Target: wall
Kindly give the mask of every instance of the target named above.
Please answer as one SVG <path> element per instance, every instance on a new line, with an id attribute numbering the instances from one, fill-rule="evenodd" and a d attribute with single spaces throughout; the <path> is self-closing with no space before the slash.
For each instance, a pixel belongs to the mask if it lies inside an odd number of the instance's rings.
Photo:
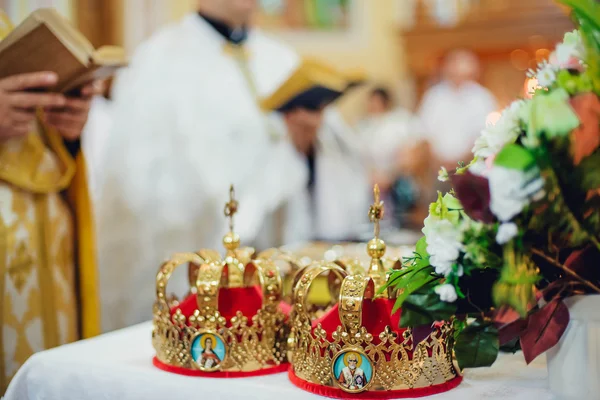
<path id="1" fill-rule="evenodd" d="M 40 7 L 54 7 L 63 15 L 70 19 L 73 19 L 73 8 L 75 0 L 0 0 L 0 9 L 4 10 L 11 20 L 12 23 L 16 25 L 23 21 L 31 12 Z"/>

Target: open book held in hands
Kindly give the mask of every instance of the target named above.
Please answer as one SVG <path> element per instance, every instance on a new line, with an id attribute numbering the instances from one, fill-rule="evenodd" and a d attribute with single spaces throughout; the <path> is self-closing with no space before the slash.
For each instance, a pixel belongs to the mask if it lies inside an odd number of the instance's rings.
<path id="1" fill-rule="evenodd" d="M 350 77 L 326 65 L 320 63 L 314 60 L 304 60 L 284 83 L 273 93 L 267 98 L 261 100 L 261 108 L 265 111 L 273 111 L 286 112 L 296 108 L 302 108 L 314 111 L 319 110 L 328 104 L 338 99 L 347 89 L 355 84 Z"/>
<path id="2" fill-rule="evenodd" d="M 58 83 L 52 90 L 58 92 L 68 92 L 94 80 L 109 78 L 119 68 L 126 64 L 124 51 L 120 47 L 104 46 L 96 50 L 90 42 L 60 14 L 53 9 L 38 9 L 31 14 L 4 39 L 0 43 L 0 79 L 17 74 L 45 71 L 55 72 L 58 76 Z"/>

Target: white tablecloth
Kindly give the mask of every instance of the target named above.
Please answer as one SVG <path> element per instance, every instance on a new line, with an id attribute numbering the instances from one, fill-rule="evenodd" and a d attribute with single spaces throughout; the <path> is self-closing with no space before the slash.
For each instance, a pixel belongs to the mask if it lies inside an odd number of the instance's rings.
<path id="1" fill-rule="evenodd" d="M 17 374 L 8 389 L 4 400 L 100 400 L 111 399 L 118 400 L 141 399 L 145 400 L 212 399 L 243 399 L 278 400 L 315 399 L 320 397 L 301 391 L 289 382 L 286 373 L 261 377 L 228 379 L 215 379 L 181 376 L 161 371 L 152 366 L 151 361 L 154 353 L 151 343 L 151 323 L 146 323 L 123 330 L 40 353 L 30 358 Z M 463 383 L 452 391 L 431 397 L 432 399 L 465 400 L 493 399 L 534 400 L 553 399 L 548 388 L 545 361 L 543 357 L 529 366 L 525 365 L 521 354 L 501 356 L 493 367 L 466 371 Z"/>

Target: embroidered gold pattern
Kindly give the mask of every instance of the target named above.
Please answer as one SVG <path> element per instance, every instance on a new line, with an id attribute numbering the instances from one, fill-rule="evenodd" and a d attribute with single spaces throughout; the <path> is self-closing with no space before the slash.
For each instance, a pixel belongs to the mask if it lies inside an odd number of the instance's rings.
<path id="1" fill-rule="evenodd" d="M 18 292 L 21 292 L 27 280 L 31 274 L 33 267 L 33 260 L 28 251 L 25 243 L 21 242 L 16 251 L 15 255 L 7 269 L 7 272 Z"/>

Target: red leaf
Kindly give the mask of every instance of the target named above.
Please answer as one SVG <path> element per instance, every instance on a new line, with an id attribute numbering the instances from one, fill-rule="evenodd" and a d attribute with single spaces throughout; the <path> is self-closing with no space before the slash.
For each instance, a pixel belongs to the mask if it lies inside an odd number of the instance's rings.
<path id="1" fill-rule="evenodd" d="M 486 178 L 472 174 L 468 171 L 463 174 L 456 174 L 451 177 L 451 181 L 457 198 L 463 207 L 466 214 L 474 220 L 490 223 L 494 222 L 494 217 L 490 209 L 490 194 L 489 183 Z"/>
<path id="2" fill-rule="evenodd" d="M 504 345 L 520 335 L 527 325 L 527 320 L 521 318 L 519 314 L 511 308 L 507 307 L 504 307 L 496 311 L 492 317 L 494 325 L 498 328 L 498 337 L 500 346 Z"/>
<path id="3" fill-rule="evenodd" d="M 529 316 L 527 327 L 521 335 L 520 339 L 521 345 L 527 364 L 531 363 L 537 356 L 548 350 L 557 344 L 562 336 L 569 322 L 569 310 L 561 300 L 557 299 L 547 304 L 535 313 Z"/>
<path id="4" fill-rule="evenodd" d="M 574 164 L 577 165 L 586 157 L 593 153 L 600 145 L 600 101 L 596 95 L 592 93 L 585 93 L 573 97 L 570 101 L 571 106 L 577 115 L 581 124 L 571 132 L 571 151 L 573 155 Z"/>

